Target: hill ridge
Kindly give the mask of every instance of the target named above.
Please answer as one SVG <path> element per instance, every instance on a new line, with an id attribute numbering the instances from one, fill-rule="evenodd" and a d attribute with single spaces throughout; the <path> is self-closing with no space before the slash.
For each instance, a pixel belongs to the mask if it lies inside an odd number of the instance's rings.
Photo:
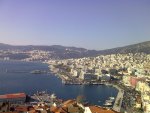
<path id="1" fill-rule="evenodd" d="M 42 45 L 30 45 L 24 46 L 26 45 L 20 46 L 12 45 L 0 43 L 0 50 L 7 50 L 11 51 L 16 50 L 24 51 L 25 52 L 35 50 L 40 50 L 47 51 L 51 52 L 51 57 L 60 59 L 75 58 L 87 57 L 91 57 L 99 55 L 104 55 L 111 54 L 124 53 L 122 54 L 129 53 L 136 53 L 141 52 L 145 53 L 150 54 L 150 41 L 145 41 L 147 42 L 143 42 L 135 44 L 125 46 L 121 47 L 111 48 L 113 49 L 99 50 L 100 51 L 96 50 L 89 50 L 84 48 L 72 47 L 57 45 L 46 46 Z"/>

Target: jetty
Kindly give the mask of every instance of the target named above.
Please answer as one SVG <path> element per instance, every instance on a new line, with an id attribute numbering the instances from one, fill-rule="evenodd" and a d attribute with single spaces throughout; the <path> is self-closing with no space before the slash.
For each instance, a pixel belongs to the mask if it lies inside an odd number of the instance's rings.
<path id="1" fill-rule="evenodd" d="M 118 94 L 116 98 L 115 102 L 112 109 L 115 111 L 120 112 L 121 110 L 122 103 L 124 92 L 124 90 L 120 89 L 117 85 L 113 85 L 114 87 L 118 89 Z"/>

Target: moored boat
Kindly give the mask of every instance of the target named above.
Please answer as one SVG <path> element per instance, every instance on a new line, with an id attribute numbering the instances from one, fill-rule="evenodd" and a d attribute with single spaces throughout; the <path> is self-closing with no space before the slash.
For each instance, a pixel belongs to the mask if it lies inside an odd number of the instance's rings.
<path id="1" fill-rule="evenodd" d="M 105 102 L 105 104 L 103 105 L 108 106 L 112 106 L 112 102 Z"/>
<path id="2" fill-rule="evenodd" d="M 110 100 L 114 100 L 116 98 L 112 97 L 109 97 Z"/>

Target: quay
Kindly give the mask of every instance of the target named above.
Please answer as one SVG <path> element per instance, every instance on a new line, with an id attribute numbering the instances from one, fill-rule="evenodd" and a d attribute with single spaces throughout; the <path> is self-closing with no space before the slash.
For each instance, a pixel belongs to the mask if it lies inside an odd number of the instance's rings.
<path id="1" fill-rule="evenodd" d="M 80 82 L 76 82 L 68 81 L 63 81 L 62 79 L 62 83 L 66 85 L 104 85 L 104 83 L 90 83 L 82 82 L 84 83 Z"/>
<path id="2" fill-rule="evenodd" d="M 113 87 L 117 88 L 118 90 L 119 91 L 114 104 L 112 109 L 115 111 L 120 112 L 121 110 L 122 103 L 124 92 L 124 90 L 120 89 L 117 85 L 113 85 Z"/>
<path id="3" fill-rule="evenodd" d="M 115 87 L 117 90 L 118 88 L 118 93 L 113 106 L 112 109 L 117 112 L 120 112 L 121 110 L 123 97 L 124 95 L 124 90 L 122 89 L 118 86 L 111 83 L 105 82 L 107 83 L 104 83 L 100 82 L 102 83 L 96 82 L 85 82 L 77 81 L 73 81 L 73 79 L 68 79 L 70 78 L 60 74 L 57 74 L 59 78 L 61 78 L 63 84 L 68 85 L 103 85 Z"/>

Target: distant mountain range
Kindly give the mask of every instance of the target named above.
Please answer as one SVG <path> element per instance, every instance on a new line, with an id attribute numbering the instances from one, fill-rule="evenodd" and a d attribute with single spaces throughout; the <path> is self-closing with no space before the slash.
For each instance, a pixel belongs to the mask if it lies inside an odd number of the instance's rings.
<path id="1" fill-rule="evenodd" d="M 108 49 L 100 51 L 98 52 L 101 54 L 109 54 L 124 53 L 139 53 L 137 52 L 141 53 L 141 52 L 149 54 L 150 52 L 150 41 L 145 41 L 147 42 L 137 43 L 139 44 L 134 44 L 122 47 L 112 48 L 114 49 Z"/>
<path id="2" fill-rule="evenodd" d="M 83 48 L 71 47 L 67 47 L 58 45 L 46 46 L 35 46 L 31 45 L 25 46 L 17 46 L 11 45 L 0 43 L 0 50 L 17 50 L 27 52 L 27 51 L 38 50 L 48 51 L 52 53 L 51 54 L 50 56 L 53 58 L 65 59 L 68 58 L 73 58 L 88 57 L 100 55 L 112 54 L 121 53 L 135 53 L 139 52 L 148 53 L 149 55 L 150 51 L 150 41 L 145 41 L 147 42 L 144 42 L 136 44 L 126 46 L 122 47 L 112 48 L 114 49 L 99 50 L 101 51 L 93 50 L 88 50 Z"/>

